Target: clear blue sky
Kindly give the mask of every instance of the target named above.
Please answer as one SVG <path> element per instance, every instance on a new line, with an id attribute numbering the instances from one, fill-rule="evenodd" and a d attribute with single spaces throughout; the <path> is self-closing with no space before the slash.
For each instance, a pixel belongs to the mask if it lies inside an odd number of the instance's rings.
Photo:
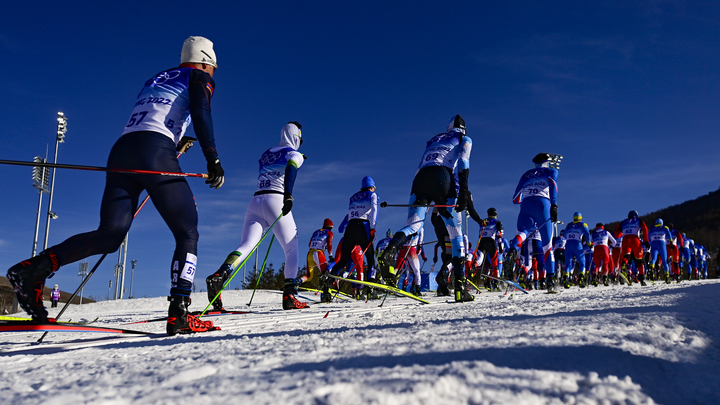
<path id="1" fill-rule="evenodd" d="M 144 81 L 158 71 L 178 65 L 182 41 L 190 35 L 206 36 L 214 42 L 219 65 L 213 107 L 217 144 L 228 179 L 221 190 L 211 190 L 199 179 L 190 179 L 200 216 L 198 280 L 200 284 L 240 242 L 244 211 L 257 183 L 257 159 L 264 150 L 277 144 L 281 127 L 290 119 L 302 122 L 305 141 L 301 150 L 309 157 L 297 176 L 294 210 L 304 254 L 310 234 L 329 216 L 337 225 L 346 213 L 348 200 L 366 174 L 375 178 L 379 199 L 394 203 L 407 203 L 411 182 L 426 141 L 444 129 L 452 114 L 462 114 L 473 142 L 470 184 L 480 214 L 493 205 L 508 228 L 514 228 L 518 209 L 510 201 L 517 181 L 539 151 L 564 154 L 559 180 L 559 217 L 567 223 L 578 210 L 589 224 L 623 219 L 631 208 L 645 214 L 718 189 L 720 106 L 720 3 L 672 1 L 612 1 L 590 7 L 572 2 L 429 2 L 250 1 L 209 3 L 128 1 L 120 3 L 76 2 L 8 2 L 0 20 L 0 48 L 6 72 L 2 88 L 0 159 L 29 160 L 36 155 L 53 154 L 57 111 L 63 111 L 69 119 L 66 143 L 60 145 L 59 163 L 104 166 L 111 146 L 119 136 Z M 38 196 L 31 184 L 31 167 L 2 166 L 2 214 L 0 218 L 0 272 L 30 255 Z M 173 237 L 151 205 L 145 207 L 130 231 L 129 259 L 136 259 L 135 296 L 168 294 Z M 58 170 L 53 210 L 60 216 L 50 224 L 50 246 L 74 234 L 97 228 L 104 177 L 103 173 Z M 110 254 L 88 285 L 84 294 L 105 297 L 117 254 Z M 402 227 L 406 214 L 402 208 L 380 210 L 378 232 Z M 49 282 L 71 292 L 78 285 L 77 264 L 70 264 Z M 180 159 L 187 172 L 206 171 L 199 147 Z M 270 256 L 276 268 L 284 261 L 281 249 L 275 245 Z M 477 227 L 471 227 L 471 240 L 477 239 Z"/>

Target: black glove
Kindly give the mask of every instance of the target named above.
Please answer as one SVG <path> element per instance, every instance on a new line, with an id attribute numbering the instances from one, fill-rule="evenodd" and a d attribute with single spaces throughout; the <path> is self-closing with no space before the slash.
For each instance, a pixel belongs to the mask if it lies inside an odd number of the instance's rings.
<path id="1" fill-rule="evenodd" d="M 294 200 L 291 194 L 289 193 L 285 193 L 284 196 L 284 203 L 282 208 L 282 212 L 283 216 L 286 216 L 291 210 L 293 206 L 293 202 Z"/>
<path id="2" fill-rule="evenodd" d="M 557 214 L 558 216 L 557 209 L 557 205 L 552 204 L 550 210 L 550 218 L 551 222 L 557 222 Z"/>
<path id="3" fill-rule="evenodd" d="M 467 206 L 467 194 L 468 194 L 467 190 L 462 190 L 462 188 L 459 192 L 459 195 L 457 201 L 457 205 L 455 209 L 457 212 L 461 212 L 465 210 Z"/>
<path id="4" fill-rule="evenodd" d="M 208 162 L 207 167 L 210 178 L 205 181 L 205 183 L 210 185 L 210 189 L 211 188 L 219 189 L 224 183 L 224 171 L 220 163 L 220 159 L 216 159 L 212 162 Z"/>
<path id="5" fill-rule="evenodd" d="M 459 195 L 458 196 L 456 211 L 460 212 L 465 210 L 467 206 L 467 202 L 469 197 L 468 185 L 469 173 L 469 169 L 463 169 L 458 174 Z"/>

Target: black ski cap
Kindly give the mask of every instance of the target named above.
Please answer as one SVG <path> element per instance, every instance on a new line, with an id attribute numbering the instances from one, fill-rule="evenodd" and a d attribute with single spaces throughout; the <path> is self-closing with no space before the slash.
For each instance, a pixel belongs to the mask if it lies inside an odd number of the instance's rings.
<path id="1" fill-rule="evenodd" d="M 451 119 L 448 125 L 447 130 L 448 132 L 454 129 L 460 129 L 460 132 L 465 133 L 466 129 L 466 127 L 464 119 L 459 115 L 454 115 Z"/>
<path id="2" fill-rule="evenodd" d="M 487 211 L 488 216 L 492 217 L 496 217 L 497 215 L 497 210 L 494 208 L 489 208 Z"/>
<path id="3" fill-rule="evenodd" d="M 540 153 L 534 157 L 532 161 L 534 162 L 532 163 L 539 164 L 547 161 L 550 159 L 550 155 L 547 153 Z"/>

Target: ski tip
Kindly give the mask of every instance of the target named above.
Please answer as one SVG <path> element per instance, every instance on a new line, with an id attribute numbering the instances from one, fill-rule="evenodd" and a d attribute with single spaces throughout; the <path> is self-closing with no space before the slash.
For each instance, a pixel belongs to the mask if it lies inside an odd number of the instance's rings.
<path id="1" fill-rule="evenodd" d="M 329 315 L 330 311 L 327 311 L 325 315 L 324 314 L 323 319 L 327 318 Z"/>

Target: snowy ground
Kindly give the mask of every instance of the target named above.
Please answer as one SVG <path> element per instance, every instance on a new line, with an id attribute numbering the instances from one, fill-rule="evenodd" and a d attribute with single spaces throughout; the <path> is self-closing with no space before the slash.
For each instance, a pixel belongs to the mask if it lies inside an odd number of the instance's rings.
<path id="1" fill-rule="evenodd" d="M 720 279 L 664 285 L 575 288 L 551 296 L 535 290 L 529 294 L 481 293 L 473 303 L 456 304 L 431 296 L 432 305 L 420 305 L 406 298 L 389 298 L 382 309 L 376 301 L 320 304 L 303 311 L 282 311 L 280 292 L 261 291 L 256 294 L 250 314 L 212 318 L 222 331 L 172 337 L 101 340 L 95 347 L 58 349 L 55 343 L 79 339 L 97 339 L 97 334 L 49 334 L 44 345 L 30 346 L 40 334 L 0 334 L 0 387 L 4 403 L 103 404 L 149 403 L 332 404 L 542 404 L 646 404 L 720 404 L 720 387 L 717 382 L 720 369 L 720 305 Z M 73 306 L 63 317 L 75 320 L 100 318 L 96 325 L 116 325 L 165 315 L 167 303 L 164 298 L 148 298 Z M 227 309 L 246 309 L 251 291 L 230 291 L 223 296 Z M 165 324 L 152 323 L 125 327 L 162 333 Z M 202 309 L 208 302 L 202 294 L 195 294 L 192 309 Z"/>

